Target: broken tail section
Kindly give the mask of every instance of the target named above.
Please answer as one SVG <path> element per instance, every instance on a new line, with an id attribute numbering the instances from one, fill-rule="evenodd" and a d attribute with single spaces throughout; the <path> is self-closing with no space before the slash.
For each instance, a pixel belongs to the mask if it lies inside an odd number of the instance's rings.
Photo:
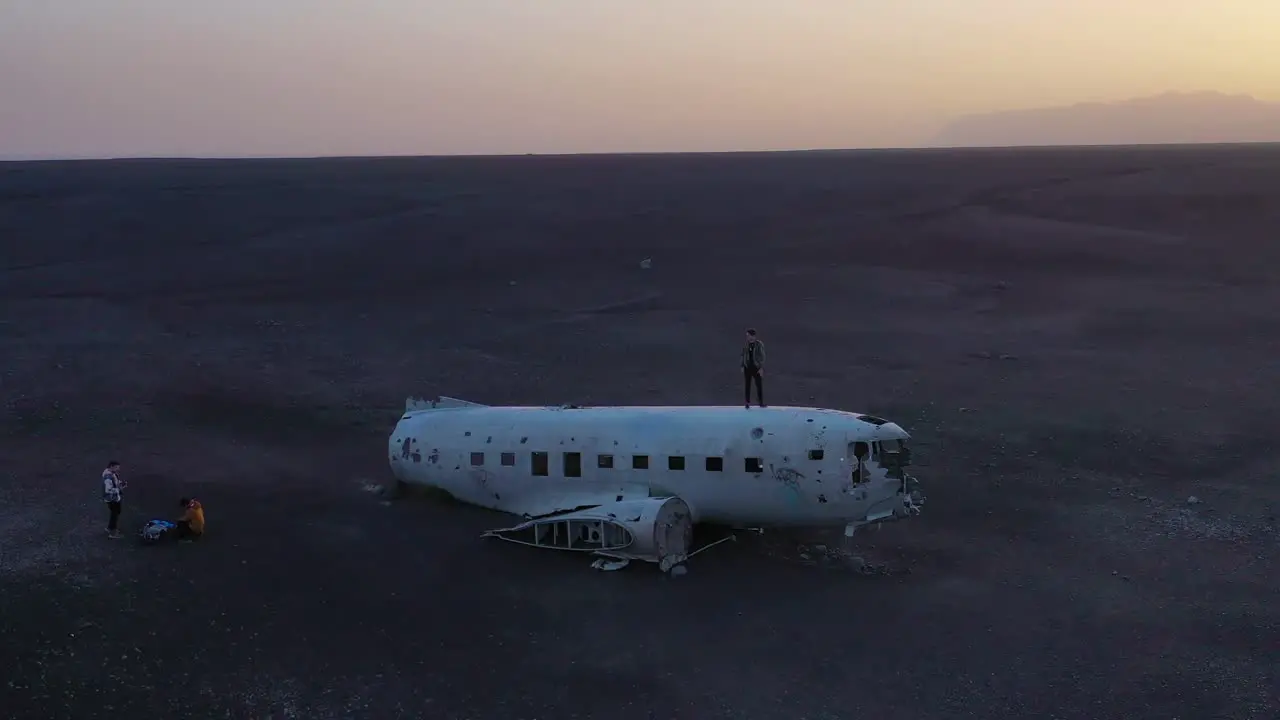
<path id="1" fill-rule="evenodd" d="M 423 398 L 407 397 L 405 403 L 405 412 L 412 412 L 439 409 L 456 409 L 472 407 L 489 407 L 483 404 L 445 396 L 440 396 L 434 400 L 427 400 Z"/>

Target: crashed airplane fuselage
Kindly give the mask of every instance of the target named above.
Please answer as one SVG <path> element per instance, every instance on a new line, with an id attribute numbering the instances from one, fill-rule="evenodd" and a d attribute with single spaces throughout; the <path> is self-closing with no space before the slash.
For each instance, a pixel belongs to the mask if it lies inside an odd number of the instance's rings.
<path id="1" fill-rule="evenodd" d="M 397 483 L 440 489 L 461 501 L 517 515 L 525 522 L 487 535 L 536 546 L 581 551 L 608 558 L 656 562 L 666 571 L 689 557 L 692 526 L 699 522 L 752 528 L 844 526 L 848 536 L 859 526 L 918 514 L 924 499 L 905 468 L 909 463 L 908 434 L 896 424 L 873 416 L 826 409 L 791 407 L 497 407 L 441 397 L 433 402 L 411 399 L 388 441 L 391 470 Z"/>

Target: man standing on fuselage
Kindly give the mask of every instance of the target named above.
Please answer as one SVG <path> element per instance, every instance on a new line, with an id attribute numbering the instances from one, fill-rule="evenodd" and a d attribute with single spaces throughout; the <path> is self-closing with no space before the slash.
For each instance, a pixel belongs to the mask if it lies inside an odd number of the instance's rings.
<path id="1" fill-rule="evenodd" d="M 755 384 L 758 403 L 760 407 L 767 407 L 763 400 L 763 382 L 762 378 L 765 353 L 763 343 L 758 339 L 756 329 L 747 329 L 747 343 L 742 352 L 742 367 L 744 379 L 744 397 L 745 407 L 750 408 L 751 387 L 753 380 Z"/>

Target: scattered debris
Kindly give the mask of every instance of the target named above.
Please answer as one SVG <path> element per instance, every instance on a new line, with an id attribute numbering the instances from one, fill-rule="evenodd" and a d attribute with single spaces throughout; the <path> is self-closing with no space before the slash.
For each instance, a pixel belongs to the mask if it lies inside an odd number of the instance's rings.
<path id="1" fill-rule="evenodd" d="M 640 263 L 640 269 L 650 269 L 652 265 L 652 261 L 651 258 L 644 258 Z"/>
<path id="2" fill-rule="evenodd" d="M 767 555 L 812 567 L 817 567 L 839 571 L 851 571 L 858 574 L 882 576 L 911 574 L 910 568 L 904 565 L 872 562 L 842 547 L 826 544 L 788 543 L 784 546 L 775 545 L 766 539 L 762 548 Z"/>
<path id="3" fill-rule="evenodd" d="M 977 351 L 969 353 L 969 356 L 979 359 L 984 359 L 988 360 L 995 359 L 1003 360 L 1007 361 L 1012 360 L 1017 360 L 1018 356 L 1013 354 L 1005 353 L 996 354 L 989 351 Z"/>
<path id="4" fill-rule="evenodd" d="M 910 567 L 905 566 L 898 568 L 892 567 L 887 564 L 869 563 L 861 558 L 855 557 L 850 557 L 846 562 L 850 569 L 860 574 L 871 576 L 911 575 Z"/>
<path id="5" fill-rule="evenodd" d="M 671 577 L 678 577 L 686 575 L 688 571 L 686 565 L 678 565 L 671 568 L 670 573 Z"/>
<path id="6" fill-rule="evenodd" d="M 614 571 L 622 569 L 628 566 L 630 561 L 626 559 L 611 559 L 602 557 L 595 559 L 591 565 L 591 568 L 602 571 Z"/>
<path id="7" fill-rule="evenodd" d="M 1232 542 L 1246 542 L 1256 537 L 1258 527 L 1251 528 L 1248 523 L 1236 517 L 1224 518 L 1206 518 L 1188 508 L 1159 510 L 1155 515 L 1164 527 L 1168 536 L 1172 537 L 1177 535 L 1188 536 L 1199 539 Z"/>
<path id="8" fill-rule="evenodd" d="M 1187 504 L 1192 505 L 1200 504 L 1201 500 L 1196 496 L 1193 495 L 1187 498 Z"/>
<path id="9" fill-rule="evenodd" d="M 727 542 L 736 542 L 738 537 L 734 534 L 731 533 L 714 541 L 705 544 L 687 555 L 686 559 L 689 559 L 711 548 Z"/>

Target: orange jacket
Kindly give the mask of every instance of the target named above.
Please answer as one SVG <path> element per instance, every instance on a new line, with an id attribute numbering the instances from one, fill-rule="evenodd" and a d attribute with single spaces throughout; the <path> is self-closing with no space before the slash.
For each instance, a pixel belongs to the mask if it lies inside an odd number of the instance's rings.
<path id="1" fill-rule="evenodd" d="M 188 522 L 192 531 L 196 533 L 203 533 L 205 526 L 205 518 L 202 505 L 198 500 L 193 500 L 189 502 L 181 519 Z"/>

